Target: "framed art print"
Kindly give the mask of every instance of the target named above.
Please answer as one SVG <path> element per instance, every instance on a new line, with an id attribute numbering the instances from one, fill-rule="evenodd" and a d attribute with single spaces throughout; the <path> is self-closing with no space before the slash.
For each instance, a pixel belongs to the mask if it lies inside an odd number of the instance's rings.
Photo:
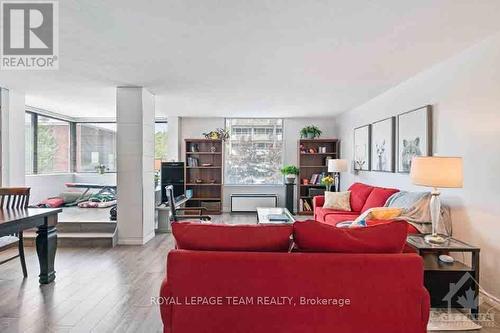
<path id="1" fill-rule="evenodd" d="M 407 112 L 401 114 L 397 116 L 398 120 L 397 142 L 398 150 L 398 162 L 397 171 L 403 173 L 409 173 L 411 168 L 411 162 L 413 157 L 418 156 L 432 156 L 432 109 L 431 104 L 423 107 Z"/>
<path id="2" fill-rule="evenodd" d="M 368 125 L 360 127 L 354 129 L 354 157 L 353 161 L 354 165 L 354 169 L 360 171 L 370 171 L 370 143 L 371 125 Z"/>
<path id="3" fill-rule="evenodd" d="M 394 158 L 395 154 L 394 143 L 395 121 L 395 117 L 391 117 L 372 124 L 371 135 L 371 167 L 372 171 L 390 172 L 394 172 L 395 167 Z"/>

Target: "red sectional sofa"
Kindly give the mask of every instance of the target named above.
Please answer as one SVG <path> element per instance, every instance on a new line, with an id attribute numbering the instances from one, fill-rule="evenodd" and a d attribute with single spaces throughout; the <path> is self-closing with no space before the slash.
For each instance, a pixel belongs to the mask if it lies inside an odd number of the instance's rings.
<path id="1" fill-rule="evenodd" d="M 388 188 L 376 187 L 361 183 L 355 183 L 347 189 L 351 192 L 350 199 L 350 203 L 352 211 L 340 211 L 332 209 L 323 208 L 324 200 L 324 196 L 315 196 L 313 199 L 314 219 L 319 222 L 335 225 L 341 222 L 354 220 L 362 213 L 371 208 L 378 207 L 382 207 L 390 196 L 400 191 L 398 189 Z M 367 225 L 372 225 L 390 222 L 386 220 L 367 220 Z M 418 233 L 418 230 L 408 223 L 408 233 Z"/>
<path id="2" fill-rule="evenodd" d="M 159 303 L 165 333 L 199 333 L 208 332 L 257 333 L 262 332 L 285 333 L 322 332 L 355 333 L 365 332 L 382 333 L 425 333 L 429 316 L 429 295 L 423 284 L 423 265 L 421 257 L 415 254 L 394 252 L 380 253 L 338 253 L 313 251 L 289 252 L 286 245 L 293 233 L 300 245 L 310 246 L 319 233 L 332 232 L 328 226 L 312 226 L 313 220 L 282 226 L 241 226 L 173 224 L 173 232 L 179 247 L 168 254 L 166 276 L 161 286 Z M 369 227 L 356 230 L 338 229 L 337 236 L 352 232 L 362 236 Z M 321 247 L 337 246 L 338 241 L 322 244 L 321 240 L 316 244 Z M 396 232 L 399 236 L 401 248 L 406 236 L 403 225 L 403 232 Z M 228 236 L 241 240 L 242 235 L 248 236 L 243 246 Z"/>

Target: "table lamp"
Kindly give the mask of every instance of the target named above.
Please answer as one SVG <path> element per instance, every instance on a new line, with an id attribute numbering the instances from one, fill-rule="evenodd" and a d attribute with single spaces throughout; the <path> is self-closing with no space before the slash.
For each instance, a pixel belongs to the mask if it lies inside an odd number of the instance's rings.
<path id="1" fill-rule="evenodd" d="M 328 172 L 330 172 L 334 173 L 335 185 L 335 191 L 339 193 L 339 173 L 348 171 L 348 164 L 347 160 L 343 159 L 331 159 L 329 160 L 328 161 Z"/>
<path id="2" fill-rule="evenodd" d="M 437 233 L 440 216 L 441 207 L 438 188 L 459 188 L 463 187 L 463 173 L 462 158 L 458 157 L 416 157 L 412 159 L 410 175 L 413 184 L 423 186 L 432 187 L 430 206 L 430 210 L 432 225 L 432 233 L 428 235 L 424 238 L 427 243 L 441 244 L 445 242 L 446 238 Z"/>

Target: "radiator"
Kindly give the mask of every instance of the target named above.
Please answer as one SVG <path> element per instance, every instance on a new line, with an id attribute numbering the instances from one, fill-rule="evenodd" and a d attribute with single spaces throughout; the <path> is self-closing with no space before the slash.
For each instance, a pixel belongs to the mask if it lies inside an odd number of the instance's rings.
<path id="1" fill-rule="evenodd" d="M 277 207 L 278 202 L 278 198 L 277 194 L 231 194 L 231 212 L 256 212 L 256 207 Z"/>

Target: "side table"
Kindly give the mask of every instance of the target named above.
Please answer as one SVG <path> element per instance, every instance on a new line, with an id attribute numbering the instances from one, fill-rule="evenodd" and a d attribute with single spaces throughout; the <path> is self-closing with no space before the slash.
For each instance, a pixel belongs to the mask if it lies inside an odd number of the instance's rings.
<path id="1" fill-rule="evenodd" d="M 431 303 L 431 307 L 438 308 L 466 308 L 470 309 L 472 315 L 477 315 L 479 311 L 478 301 L 479 289 L 479 280 L 480 248 L 468 244 L 454 238 L 449 238 L 444 244 L 430 244 L 424 241 L 424 235 L 409 235 L 407 238 L 407 244 L 414 248 L 423 259 L 424 263 L 424 284 L 430 293 Z M 452 263 L 446 263 L 439 260 L 439 255 L 443 254 L 458 253 L 470 253 L 470 259 L 464 256 L 464 262 L 469 259 L 469 264 L 460 262 L 456 260 Z"/>

